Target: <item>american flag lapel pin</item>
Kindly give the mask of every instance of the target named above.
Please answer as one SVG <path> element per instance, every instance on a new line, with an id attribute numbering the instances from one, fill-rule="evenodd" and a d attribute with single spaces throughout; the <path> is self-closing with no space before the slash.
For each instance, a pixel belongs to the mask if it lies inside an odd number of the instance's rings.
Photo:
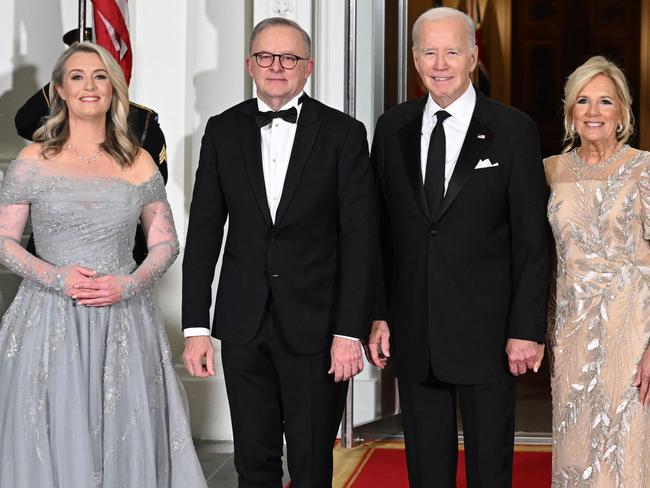
<path id="1" fill-rule="evenodd" d="M 478 134 L 477 137 L 479 139 L 486 139 L 486 135 L 484 134 Z"/>

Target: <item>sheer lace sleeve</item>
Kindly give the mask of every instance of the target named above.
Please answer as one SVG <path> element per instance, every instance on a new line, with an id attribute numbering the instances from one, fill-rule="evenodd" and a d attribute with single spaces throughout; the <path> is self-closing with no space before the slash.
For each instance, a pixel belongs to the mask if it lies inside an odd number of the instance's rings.
<path id="1" fill-rule="evenodd" d="M 648 152 L 644 154 L 646 161 L 643 169 L 639 176 L 638 185 L 641 197 L 641 208 L 644 237 L 646 240 L 650 240 L 650 154 Z"/>
<path id="2" fill-rule="evenodd" d="M 0 191 L 0 264 L 4 265 L 7 269 L 22 277 L 34 280 L 49 288 L 59 291 L 63 291 L 66 272 L 64 268 L 57 267 L 37 258 L 28 252 L 21 246 L 20 242 L 29 213 L 30 205 L 36 185 L 32 180 L 33 168 L 27 163 L 23 161 L 15 161 L 10 166 L 5 175 Z"/>
<path id="3" fill-rule="evenodd" d="M 160 278 L 175 260 L 179 251 L 179 245 L 176 233 L 171 209 L 167 201 L 162 177 L 158 174 L 142 187 L 143 195 L 143 207 L 141 215 L 141 220 L 147 239 L 148 255 L 142 263 L 134 272 L 127 276 L 124 290 L 123 298 L 127 298 L 142 291 L 146 287 L 150 287 L 156 280 Z"/>
<path id="4" fill-rule="evenodd" d="M 2 181 L 0 193 L 0 205 L 19 204 L 27 204 L 31 202 L 35 196 L 37 185 L 35 179 L 36 173 L 35 162 L 27 160 L 16 160 L 11 163 L 6 172 Z"/>

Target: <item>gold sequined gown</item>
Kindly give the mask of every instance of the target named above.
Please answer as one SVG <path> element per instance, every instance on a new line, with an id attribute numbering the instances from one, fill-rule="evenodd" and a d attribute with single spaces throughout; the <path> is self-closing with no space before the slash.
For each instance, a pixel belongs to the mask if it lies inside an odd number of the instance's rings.
<path id="1" fill-rule="evenodd" d="M 551 330 L 553 363 L 552 378 L 553 410 L 553 488 L 633 488 L 650 487 L 650 416 L 639 400 L 639 390 L 633 385 L 637 366 L 647 346 L 650 331 L 650 153 L 624 147 L 609 161 L 594 165 L 586 164 L 573 152 L 545 160 L 546 175 L 551 191 L 548 213 L 556 244 L 557 260 L 557 278 L 555 319 Z"/>

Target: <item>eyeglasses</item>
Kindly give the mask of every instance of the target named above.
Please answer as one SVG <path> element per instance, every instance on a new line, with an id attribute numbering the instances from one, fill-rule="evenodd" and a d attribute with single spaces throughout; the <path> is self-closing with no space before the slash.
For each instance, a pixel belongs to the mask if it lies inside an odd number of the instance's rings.
<path id="1" fill-rule="evenodd" d="M 265 52 L 257 52 L 250 55 L 254 57 L 256 62 L 259 67 L 266 68 L 270 67 L 274 62 L 276 57 L 277 57 L 282 68 L 289 70 L 294 69 L 298 63 L 298 61 L 310 59 L 291 54 L 276 54 Z"/>

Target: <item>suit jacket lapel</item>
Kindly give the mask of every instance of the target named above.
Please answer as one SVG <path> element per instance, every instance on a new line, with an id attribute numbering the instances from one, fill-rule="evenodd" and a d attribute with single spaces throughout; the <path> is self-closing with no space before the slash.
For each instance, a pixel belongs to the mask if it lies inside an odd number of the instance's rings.
<path id="1" fill-rule="evenodd" d="M 399 129 L 399 138 L 404 162 L 411 184 L 414 196 L 424 214 L 430 219 L 430 214 L 423 182 L 422 174 L 420 149 L 421 149 L 422 116 L 426 101 L 426 96 L 417 101 L 417 109 L 410 116 L 406 124 Z"/>
<path id="2" fill-rule="evenodd" d="M 275 219 L 275 227 L 279 224 L 285 214 L 297 187 L 314 145 L 321 123 L 318 116 L 316 103 L 312 99 L 305 95 L 297 124 L 296 132 L 282 192 Z"/>
<path id="3" fill-rule="evenodd" d="M 482 95 L 477 92 L 477 99 L 475 108 L 462 148 L 447 188 L 443 202 L 435 219 L 436 222 L 443 216 L 452 204 L 464 186 L 467 180 L 474 170 L 477 163 L 486 150 L 490 143 L 492 132 L 484 125 L 490 120 L 490 115 L 485 106 Z"/>
<path id="4" fill-rule="evenodd" d="M 245 116 L 243 122 L 240 133 L 242 152 L 247 173 L 255 196 L 266 223 L 270 226 L 272 222 L 267 198 L 262 165 L 261 142 L 260 130 L 256 123 L 254 118 L 257 107 L 257 102 L 253 99 L 249 104 L 244 107 Z"/>

